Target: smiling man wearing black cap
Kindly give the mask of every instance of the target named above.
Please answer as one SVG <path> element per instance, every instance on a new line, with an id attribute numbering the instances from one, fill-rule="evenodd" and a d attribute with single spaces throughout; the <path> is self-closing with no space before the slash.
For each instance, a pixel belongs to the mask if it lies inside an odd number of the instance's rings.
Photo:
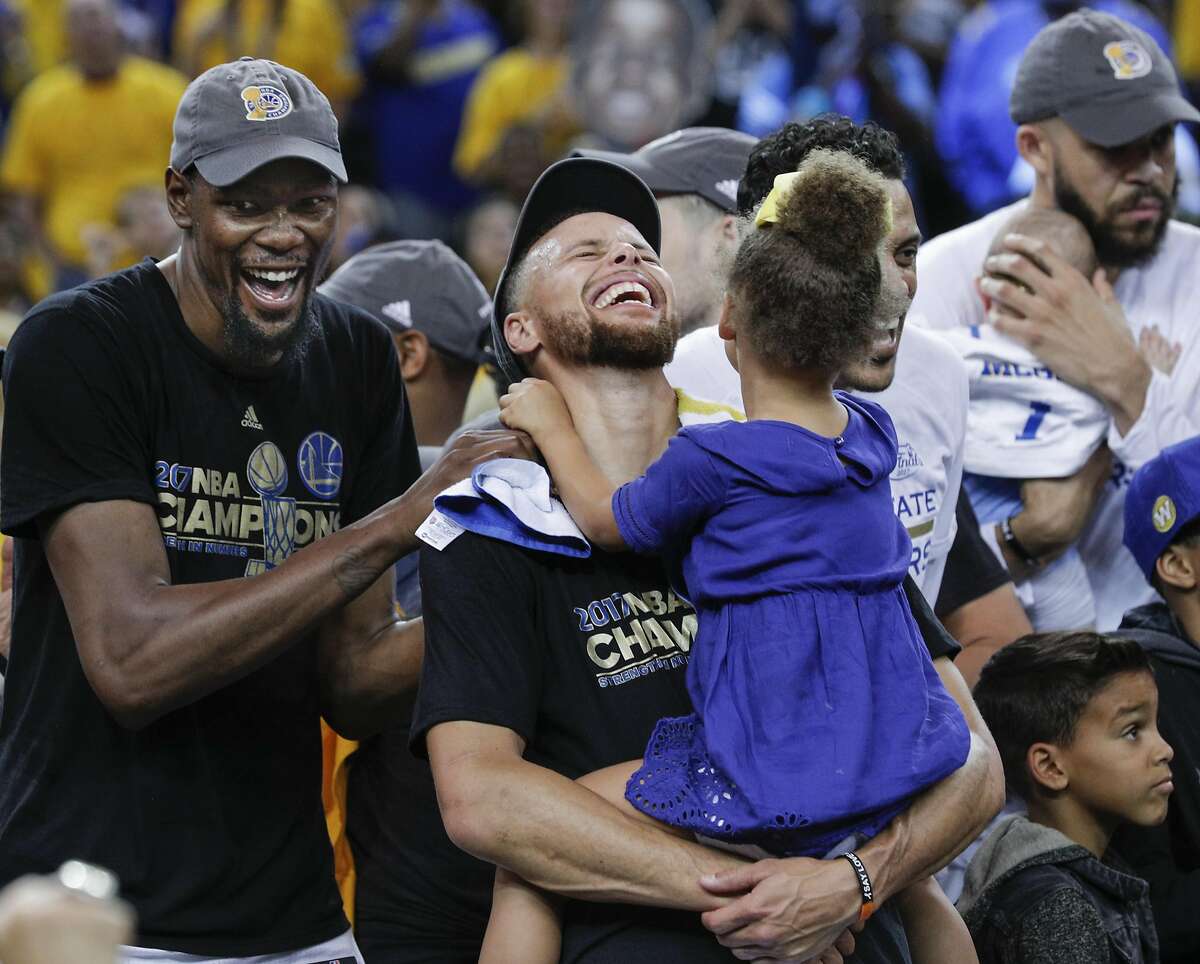
<path id="1" fill-rule="evenodd" d="M 1035 518 L 1028 505 L 1008 521 L 1012 538 L 1005 550 L 1014 558 L 1050 559 L 1077 540 L 1096 603 L 1097 628 L 1115 630 L 1125 611 L 1155 597 L 1121 540 L 1123 501 L 1132 471 L 1169 445 L 1200 433 L 1200 331 L 1194 309 L 1200 298 L 1200 230 L 1172 219 L 1177 182 L 1174 134 L 1176 123 L 1200 121 L 1200 113 L 1183 97 L 1169 59 L 1147 33 L 1116 17 L 1085 8 L 1043 27 L 1022 55 L 1010 100 L 1018 150 L 1035 172 L 1035 187 L 1028 199 L 937 238 L 921 249 L 917 265 L 922 281 L 910 314 L 936 329 L 994 323 L 998 330 L 1030 348 L 1056 376 L 1100 399 L 1111 418 L 1107 441 L 1115 462 L 1091 519 L 1064 526 L 1075 504 L 1086 504 L 1094 484 L 1083 476 L 1058 480 L 1058 509 Z M 1039 242 L 1012 234 L 1004 252 L 985 258 L 990 241 L 1021 205 L 1062 209 L 1082 221 L 1090 235 L 1102 268 L 1088 279 Z M 1172 375 L 1152 370 L 1138 346 L 1165 339 L 1180 355 Z M 1033 437 L 1043 416 L 1029 422 Z M 992 302 L 987 314 L 980 291 Z"/>
<path id="2" fill-rule="evenodd" d="M 658 201 L 662 225 L 661 261 L 675 283 L 681 337 L 699 328 L 717 324 L 726 279 L 737 251 L 737 189 L 756 139 L 745 133 L 724 128 L 695 127 L 674 131 L 629 154 L 596 150 L 578 150 L 576 155 L 610 160 L 634 172 L 646 183 Z"/>
<path id="3" fill-rule="evenodd" d="M 8 411 L 0 479 L 0 524 L 16 541 L 12 649 L 0 737 L 0 884 L 77 857 L 113 869 L 138 917 L 137 946 L 123 949 L 122 961 L 237 960 L 265 955 L 278 964 L 361 961 L 341 908 L 321 809 L 319 714 L 347 734 L 365 734 L 392 720 L 420 667 L 421 622 L 399 623 L 392 608 L 391 565 L 411 548 L 433 493 L 466 475 L 476 460 L 523 451 L 519 440 L 497 433 L 468 436 L 422 478 L 401 378 L 387 330 L 363 313 L 312 292 L 328 258 L 344 170 L 329 102 L 303 75 L 272 62 L 246 59 L 213 68 L 191 83 L 179 106 L 166 185 L 168 207 L 183 236 L 179 251 L 49 298 L 31 311 L 5 357 L 3 375 Z"/>
<path id="4" fill-rule="evenodd" d="M 459 846 L 540 886 L 575 898 L 566 911 L 563 962 L 652 961 L 663 964 L 731 961 L 730 947 L 748 956 L 835 962 L 851 947 L 845 930 L 861 909 L 861 890 L 843 861 L 771 860 L 751 864 L 629 820 L 571 778 L 640 754 L 658 717 L 688 711 L 685 672 L 697 622 L 692 606 L 673 592 L 663 563 L 646 557 L 595 551 L 584 560 L 465 532 L 421 553 L 427 653 L 413 726 L 414 749 L 429 755 L 447 832 Z M 493 333 L 497 362 L 512 382 L 530 374 L 551 381 L 563 395 L 585 447 L 616 483 L 642 474 L 679 428 L 679 401 L 661 372 L 677 337 L 674 286 L 659 262 L 660 225 L 653 196 L 632 172 L 599 158 L 572 158 L 548 168 L 526 201 L 495 301 Z M 947 860 L 999 805 L 998 770 L 984 734 L 975 738 L 967 766 L 933 789 L 864 849 L 877 892 L 888 896 Z M 888 906 L 861 935 L 857 961 L 902 962 L 909 958 L 895 909 Z M 925 611 L 923 629 L 936 658 L 954 648 Z"/>

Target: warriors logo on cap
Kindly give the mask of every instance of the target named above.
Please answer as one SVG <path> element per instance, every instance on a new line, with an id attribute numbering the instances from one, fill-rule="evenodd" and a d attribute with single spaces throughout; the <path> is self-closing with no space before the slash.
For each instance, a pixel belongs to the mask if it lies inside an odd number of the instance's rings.
<path id="1" fill-rule="evenodd" d="M 1160 533 L 1167 533 L 1176 522 L 1177 512 L 1173 501 L 1168 495 L 1162 495 L 1155 501 L 1152 511 L 1152 519 L 1155 529 Z"/>
<path id="2" fill-rule="evenodd" d="M 273 85 L 261 84 L 242 88 L 241 95 L 246 111 L 246 119 L 253 121 L 277 120 L 290 114 L 292 110 L 292 102 L 286 91 Z"/>
<path id="3" fill-rule="evenodd" d="M 1114 77 L 1119 80 L 1130 80 L 1145 76 L 1151 72 L 1152 66 L 1150 54 L 1136 41 L 1115 41 L 1104 45 L 1103 54 L 1113 69 Z"/>

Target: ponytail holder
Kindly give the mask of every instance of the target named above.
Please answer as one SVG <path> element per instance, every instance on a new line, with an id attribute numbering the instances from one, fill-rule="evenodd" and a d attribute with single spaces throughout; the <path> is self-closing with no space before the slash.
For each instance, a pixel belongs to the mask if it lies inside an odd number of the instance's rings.
<path id="1" fill-rule="evenodd" d="M 756 229 L 767 223 L 774 224 L 779 222 L 778 206 L 782 199 L 789 194 L 793 183 L 799 176 L 799 171 L 781 173 L 774 178 L 773 187 L 761 204 L 755 216 L 754 222 Z"/>

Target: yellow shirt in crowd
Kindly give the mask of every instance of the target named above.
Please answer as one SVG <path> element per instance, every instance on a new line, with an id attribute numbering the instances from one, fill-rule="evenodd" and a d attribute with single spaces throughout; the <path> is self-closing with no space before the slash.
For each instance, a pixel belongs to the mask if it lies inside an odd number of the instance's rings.
<path id="1" fill-rule="evenodd" d="M 113 80 L 89 83 L 75 66 L 64 65 L 47 70 L 28 85 L 15 104 L 0 165 L 0 184 L 6 189 L 33 195 L 40 204 L 42 225 L 53 248 L 66 262 L 83 265 L 86 250 L 79 233 L 89 222 L 113 223 L 118 201 L 129 186 L 161 182 L 169 160 L 173 118 L 187 81 L 176 70 L 140 57 L 126 57 Z"/>
<path id="2" fill-rule="evenodd" d="M 219 17 L 230 0 L 181 0 L 175 22 L 173 44 L 176 55 L 191 58 L 191 65 L 197 73 L 245 55 L 261 57 L 278 62 L 303 73 L 332 101 L 347 100 L 358 91 L 358 77 L 343 15 L 336 0 L 285 0 L 276 31 L 272 34 L 270 16 L 276 4 L 273 0 L 243 0 L 239 4 L 234 33 L 236 49 L 230 49 L 229 39 L 223 27 L 212 28 L 215 18 Z"/>
<path id="3" fill-rule="evenodd" d="M 470 180 L 497 149 L 505 132 L 513 125 L 542 113 L 559 95 L 568 75 L 568 61 L 564 55 L 552 58 L 536 57 L 522 48 L 514 48 L 498 56 L 485 66 L 472 86 L 464 112 L 463 121 L 453 159 L 453 166 L 460 177 Z M 578 132 L 573 124 L 565 124 L 547 132 L 546 156 L 555 157 L 565 149 L 570 139 Z"/>
<path id="4" fill-rule="evenodd" d="M 1184 0 L 1175 5 L 1172 39 L 1175 45 L 1175 59 L 1182 75 L 1193 82 L 1200 80 L 1200 4 L 1193 0 Z"/>
<path id="5" fill-rule="evenodd" d="M 64 23 L 66 0 L 16 0 L 12 5 L 19 14 L 35 71 L 40 72 L 57 65 L 65 60 L 67 52 L 67 43 Z"/>

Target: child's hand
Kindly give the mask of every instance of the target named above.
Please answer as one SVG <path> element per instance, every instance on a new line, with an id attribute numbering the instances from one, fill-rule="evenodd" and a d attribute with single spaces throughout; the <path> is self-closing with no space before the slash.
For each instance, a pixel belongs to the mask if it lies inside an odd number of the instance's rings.
<path id="1" fill-rule="evenodd" d="M 525 431 L 536 441 L 544 439 L 555 432 L 573 428 L 572 420 L 560 393 L 550 382 L 534 378 L 527 378 L 510 386 L 510 391 L 499 399 L 501 421 L 506 427 Z"/>

